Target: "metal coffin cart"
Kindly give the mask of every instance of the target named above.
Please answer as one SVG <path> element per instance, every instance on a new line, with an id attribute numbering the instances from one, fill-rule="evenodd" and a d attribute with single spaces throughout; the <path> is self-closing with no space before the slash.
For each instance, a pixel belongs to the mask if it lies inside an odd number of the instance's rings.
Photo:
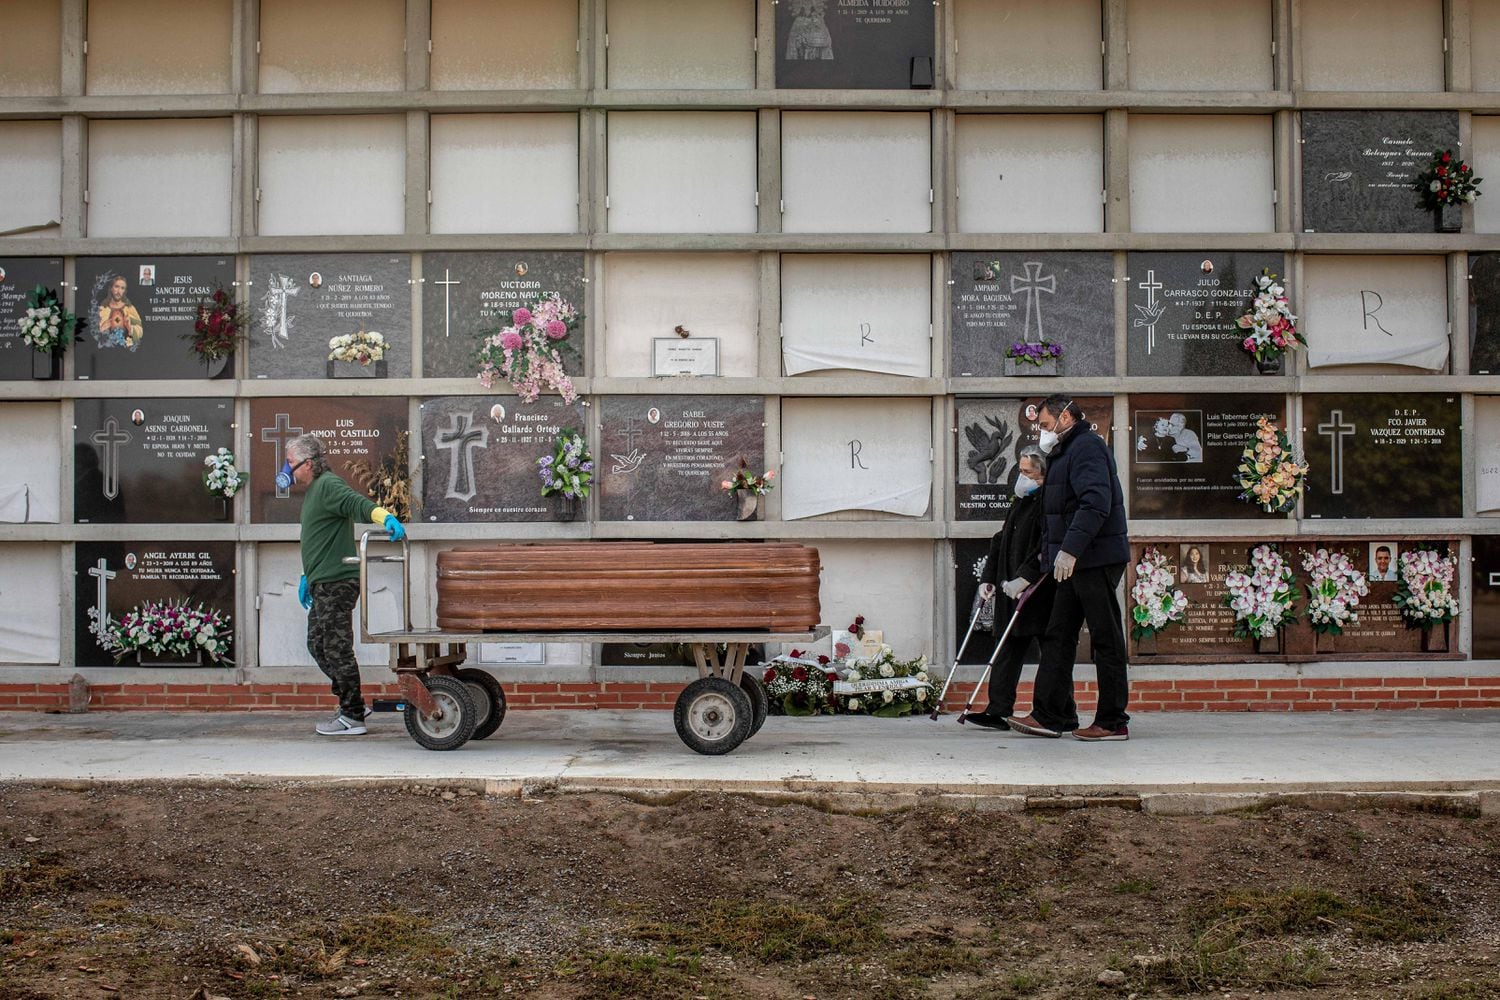
<path id="1" fill-rule="evenodd" d="M 802 631 L 741 630 L 597 631 L 476 631 L 413 627 L 411 605 L 410 541 L 402 539 L 399 553 L 370 554 L 370 539 L 389 540 L 389 532 L 370 529 L 361 535 L 357 557 L 345 560 L 359 566 L 361 642 L 389 645 L 389 663 L 397 678 L 403 701 L 399 703 L 409 735 L 420 745 L 431 750 L 452 750 L 497 732 L 506 714 L 505 693 L 491 673 L 476 667 L 465 667 L 469 644 L 485 642 L 654 643 L 685 643 L 691 648 L 699 675 L 677 697 L 672 716 L 678 735 L 688 747 L 701 754 L 716 755 L 730 752 L 762 728 L 770 702 L 761 678 L 743 668 L 751 645 L 763 643 L 809 643 L 830 635 L 826 624 Z M 402 566 L 402 631 L 372 632 L 369 627 L 369 566 L 378 563 L 396 563 Z"/>

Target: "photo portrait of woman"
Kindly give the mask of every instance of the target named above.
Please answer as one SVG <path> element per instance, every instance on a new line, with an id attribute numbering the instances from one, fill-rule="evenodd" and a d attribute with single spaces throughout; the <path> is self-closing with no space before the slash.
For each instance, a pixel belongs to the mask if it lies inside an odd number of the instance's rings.
<path id="1" fill-rule="evenodd" d="M 96 341 L 100 347 L 123 347 L 133 352 L 138 348 L 143 337 L 143 323 L 139 312 L 127 297 L 128 286 L 125 277 L 115 276 L 109 282 L 105 298 L 97 307 L 97 320 Z"/>
<path id="2" fill-rule="evenodd" d="M 1195 544 L 1181 546 L 1181 583 L 1202 584 L 1207 583 L 1209 578 L 1207 561 L 1202 546 Z"/>

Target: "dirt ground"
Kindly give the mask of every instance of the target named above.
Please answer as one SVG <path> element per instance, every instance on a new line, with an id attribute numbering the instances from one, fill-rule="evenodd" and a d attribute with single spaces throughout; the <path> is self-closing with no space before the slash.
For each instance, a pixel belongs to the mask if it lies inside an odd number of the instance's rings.
<path id="1" fill-rule="evenodd" d="M 698 793 L 653 803 L 606 795 L 514 800 L 432 789 L 155 786 L 75 791 L 0 785 L 0 999 L 284 997 L 789 998 L 1071 998 L 1187 995 L 1465 1000 L 1500 996 L 1500 825 L 1495 820 L 1401 812 L 1324 813 L 1281 808 L 1212 818 L 1164 818 L 1114 808 L 1017 815 L 935 808 L 862 815 Z"/>

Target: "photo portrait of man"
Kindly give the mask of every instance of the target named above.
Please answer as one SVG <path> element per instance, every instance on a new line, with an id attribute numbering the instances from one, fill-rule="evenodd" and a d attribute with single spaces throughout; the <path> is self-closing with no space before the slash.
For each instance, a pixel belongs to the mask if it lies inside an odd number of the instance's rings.
<path id="1" fill-rule="evenodd" d="M 1179 579 L 1181 583 L 1198 584 L 1205 584 L 1209 582 L 1207 546 L 1199 542 L 1180 545 L 1180 572 Z"/>
<path id="2" fill-rule="evenodd" d="M 323 282 L 323 278 L 320 272 L 315 271 L 310 273 L 308 280 L 309 287 L 316 289 L 321 288 Z"/>
<path id="3" fill-rule="evenodd" d="M 122 347 L 133 352 L 138 349 L 145 333 L 140 313 L 128 298 L 128 283 L 124 276 L 114 276 L 108 281 L 103 298 L 96 306 L 96 319 L 95 340 L 99 347 Z"/>
<path id="4" fill-rule="evenodd" d="M 1368 575 L 1369 581 L 1393 582 L 1397 580 L 1396 556 L 1399 550 L 1395 543 L 1376 542 L 1371 544 L 1370 566 Z"/>

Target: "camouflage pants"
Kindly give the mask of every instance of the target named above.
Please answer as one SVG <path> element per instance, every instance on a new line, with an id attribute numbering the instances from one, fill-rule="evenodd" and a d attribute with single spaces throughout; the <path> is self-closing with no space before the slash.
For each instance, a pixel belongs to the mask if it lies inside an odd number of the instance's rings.
<path id="1" fill-rule="evenodd" d="M 312 604 L 308 621 L 308 648 L 320 669 L 330 679 L 332 692 L 339 700 L 341 714 L 355 720 L 363 720 L 365 707 L 361 692 L 359 669 L 353 646 L 352 612 L 358 600 L 359 586 L 355 579 L 312 584 L 311 588 Z"/>

